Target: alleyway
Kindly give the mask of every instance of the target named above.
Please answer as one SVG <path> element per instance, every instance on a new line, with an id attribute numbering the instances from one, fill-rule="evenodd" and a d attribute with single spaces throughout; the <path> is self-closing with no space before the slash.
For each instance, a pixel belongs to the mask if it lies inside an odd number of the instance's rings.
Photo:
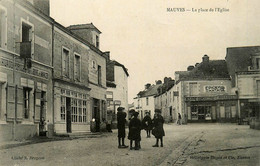
<path id="1" fill-rule="evenodd" d="M 165 124 L 166 136 L 164 140 L 164 147 L 155 148 L 151 146 L 155 143 L 155 138 L 146 138 L 143 130 L 141 143 L 142 149 L 138 151 L 126 149 L 117 149 L 117 136 L 116 132 L 102 134 L 101 137 L 93 138 L 83 138 L 68 140 L 54 141 L 27 145 L 6 149 L 0 149 L 0 165 L 87 165 L 143 165 L 147 166 L 154 165 L 237 165 L 260 165 L 260 130 L 250 130 L 248 126 L 241 126 L 233 124 L 192 124 L 179 126 L 175 124 Z M 128 139 L 126 144 L 130 145 Z"/>

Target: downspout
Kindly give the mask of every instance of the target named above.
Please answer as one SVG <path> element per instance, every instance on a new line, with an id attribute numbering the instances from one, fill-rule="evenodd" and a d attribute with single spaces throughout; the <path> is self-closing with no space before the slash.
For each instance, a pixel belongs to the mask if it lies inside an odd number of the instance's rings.
<path id="1" fill-rule="evenodd" d="M 54 83 L 53 79 L 54 71 L 54 20 L 52 23 L 52 77 L 51 75 L 52 83 L 52 118 L 53 128 L 53 132 L 56 133 L 55 130 L 56 132 L 55 127 L 55 113 L 54 104 L 55 106 L 54 102 L 55 96 L 54 98 L 55 93 L 54 88 Z"/>

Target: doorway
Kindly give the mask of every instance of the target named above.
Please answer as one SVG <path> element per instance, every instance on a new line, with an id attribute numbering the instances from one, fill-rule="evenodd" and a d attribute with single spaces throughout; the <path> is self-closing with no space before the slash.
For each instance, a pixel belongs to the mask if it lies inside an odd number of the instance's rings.
<path id="1" fill-rule="evenodd" d="M 71 99 L 67 97 L 66 98 L 66 127 L 67 133 L 71 133 L 72 132 L 71 127 Z"/>
<path id="2" fill-rule="evenodd" d="M 96 123 L 95 128 L 96 126 L 96 132 L 99 132 L 100 130 L 100 103 L 98 99 L 93 99 L 93 118 L 94 118 Z"/>

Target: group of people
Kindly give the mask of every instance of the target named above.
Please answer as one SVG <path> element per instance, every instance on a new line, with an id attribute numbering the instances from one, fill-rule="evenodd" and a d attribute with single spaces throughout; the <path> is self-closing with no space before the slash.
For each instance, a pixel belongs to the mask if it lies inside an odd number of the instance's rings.
<path id="1" fill-rule="evenodd" d="M 154 119 L 151 119 L 150 114 L 149 112 L 144 113 L 146 114 L 142 121 L 138 118 L 139 113 L 132 109 L 129 113 L 131 114 L 129 125 L 129 129 L 128 138 L 130 141 L 130 150 L 134 150 L 133 149 L 137 150 L 141 149 L 141 143 L 140 145 L 141 139 L 141 131 L 142 129 L 146 130 L 147 135 L 147 139 L 151 137 L 151 130 L 153 135 L 154 135 L 156 139 L 156 144 L 152 146 L 154 147 L 159 147 L 159 140 L 160 142 L 160 146 L 163 147 L 163 136 L 165 136 L 165 133 L 163 128 L 164 120 L 162 116 L 161 115 L 161 110 L 157 109 L 155 109 Z M 127 148 L 129 147 L 125 145 L 125 135 L 126 137 L 125 130 L 126 118 L 127 114 L 123 111 L 125 109 L 122 107 L 120 107 L 116 110 L 118 111 L 117 116 L 118 139 L 118 148 Z M 134 143 L 134 148 L 133 145 L 133 141 Z"/>

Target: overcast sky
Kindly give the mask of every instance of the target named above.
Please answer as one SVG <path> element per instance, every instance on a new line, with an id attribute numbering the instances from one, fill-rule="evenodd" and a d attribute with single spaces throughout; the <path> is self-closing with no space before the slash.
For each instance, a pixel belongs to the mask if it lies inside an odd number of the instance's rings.
<path id="1" fill-rule="evenodd" d="M 174 78 L 175 71 L 186 70 L 187 66 L 200 62 L 203 55 L 206 54 L 212 59 L 224 59 L 226 54 L 226 47 L 233 47 L 260 45 L 260 0 L 254 0 L 247 1 L 243 0 L 143 0 L 50 0 L 51 6 L 51 16 L 58 22 L 65 26 L 76 24 L 93 23 L 102 33 L 100 37 L 100 49 L 103 51 L 110 51 L 111 58 L 125 65 L 128 70 L 130 75 L 128 80 L 129 104 L 138 92 L 144 89 L 145 83 L 155 83 L 155 80 L 163 80 L 165 76 Z M 185 12 L 167 12 L 167 8 L 185 8 Z M 212 8 L 214 12 L 191 12 L 192 8 L 197 9 L 208 9 Z M 217 12 L 214 8 L 226 8 L 230 12 Z"/>

